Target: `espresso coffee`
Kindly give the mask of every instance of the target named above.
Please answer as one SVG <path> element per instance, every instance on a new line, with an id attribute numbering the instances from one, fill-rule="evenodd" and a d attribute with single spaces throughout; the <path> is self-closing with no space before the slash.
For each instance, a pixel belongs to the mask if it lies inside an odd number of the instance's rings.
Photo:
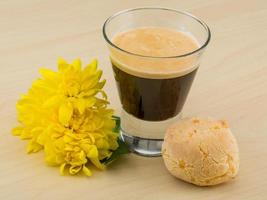
<path id="1" fill-rule="evenodd" d="M 195 39 L 186 33 L 172 29 L 153 27 L 145 27 L 130 30 L 116 35 L 113 39 L 113 43 L 123 51 L 115 51 L 111 52 L 111 60 L 121 102 L 124 110 L 129 114 L 139 119 L 150 121 L 161 121 L 174 117 L 181 112 L 198 67 L 198 65 L 192 57 L 188 56 L 179 57 L 179 55 L 185 55 L 195 50 L 199 47 Z"/>

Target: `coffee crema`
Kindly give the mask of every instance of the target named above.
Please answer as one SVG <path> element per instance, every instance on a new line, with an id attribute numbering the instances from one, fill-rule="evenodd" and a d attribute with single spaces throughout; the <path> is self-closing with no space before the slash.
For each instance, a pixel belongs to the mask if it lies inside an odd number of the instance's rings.
<path id="1" fill-rule="evenodd" d="M 111 61 L 123 109 L 128 113 L 139 119 L 150 121 L 161 121 L 174 117 L 179 114 L 184 104 L 198 67 L 197 58 L 191 55 L 185 56 L 181 56 L 197 50 L 199 46 L 195 39 L 187 34 L 176 30 L 158 27 L 143 27 L 129 30 L 118 34 L 112 40 L 114 44 L 122 50 L 119 50 L 115 48 L 111 49 Z"/>
<path id="2" fill-rule="evenodd" d="M 129 54 L 115 49 L 111 49 L 111 58 L 112 62 L 117 64 L 122 70 L 139 77 L 160 79 L 163 78 L 171 78 L 181 76 L 192 71 L 197 67 L 196 60 L 192 57 L 188 56 L 180 57 L 180 56 L 194 51 L 198 49 L 199 45 L 195 39 L 187 33 L 168 28 L 156 27 L 145 27 L 127 30 L 118 34 L 111 41 L 119 48 L 132 54 Z"/>

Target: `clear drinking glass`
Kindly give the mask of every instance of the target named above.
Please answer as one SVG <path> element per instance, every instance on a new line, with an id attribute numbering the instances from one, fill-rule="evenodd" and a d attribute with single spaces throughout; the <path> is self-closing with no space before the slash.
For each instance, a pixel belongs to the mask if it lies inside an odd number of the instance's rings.
<path id="1" fill-rule="evenodd" d="M 148 7 L 144 8 L 138 8 L 121 11 L 113 15 L 106 20 L 103 27 L 103 34 L 108 46 L 110 53 L 110 57 L 119 94 L 122 106 L 121 119 L 121 135 L 123 139 L 135 153 L 146 156 L 160 156 L 162 143 L 166 129 L 170 124 L 178 120 L 181 116 L 181 112 L 195 75 L 199 65 L 201 56 L 210 40 L 210 31 L 207 25 L 203 21 L 188 13 L 166 8 L 155 8 Z M 195 39 L 200 48 L 182 55 L 177 55 L 169 57 L 157 57 L 134 54 L 118 47 L 111 40 L 116 34 L 140 27 L 157 27 L 170 28 L 187 33 Z M 156 73 L 152 75 L 145 70 L 146 66 L 151 67 L 152 66 L 156 69 L 160 65 L 166 67 L 177 67 L 178 71 L 171 73 Z M 140 62 L 144 70 L 136 65 Z"/>

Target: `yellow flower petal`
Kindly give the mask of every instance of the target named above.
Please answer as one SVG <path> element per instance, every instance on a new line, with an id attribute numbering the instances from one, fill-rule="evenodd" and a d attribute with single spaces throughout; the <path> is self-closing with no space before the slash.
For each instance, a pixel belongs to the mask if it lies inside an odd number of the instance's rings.
<path id="1" fill-rule="evenodd" d="M 73 140 L 70 136 L 66 135 L 64 135 L 63 139 L 65 143 L 69 143 Z"/>
<path id="2" fill-rule="evenodd" d="M 48 136 L 45 131 L 44 133 L 40 134 L 37 139 L 37 143 L 41 145 L 44 145 L 45 144 L 47 139 L 48 139 Z"/>
<path id="3" fill-rule="evenodd" d="M 91 148 L 87 154 L 87 157 L 90 158 L 97 158 L 98 156 L 98 151 L 96 146 L 94 145 L 92 145 Z"/>
<path id="4" fill-rule="evenodd" d="M 75 70 L 75 71 L 80 72 L 81 70 L 81 60 L 79 59 L 75 59 L 77 60 L 74 60 L 72 64 Z"/>
<path id="5" fill-rule="evenodd" d="M 60 165 L 60 174 L 63 175 L 65 174 L 65 171 L 66 163 L 64 163 Z"/>
<path id="6" fill-rule="evenodd" d="M 109 149 L 109 144 L 106 139 L 101 138 L 96 141 L 96 145 L 98 149 Z"/>
<path id="7" fill-rule="evenodd" d="M 40 73 L 44 79 L 48 79 L 50 80 L 57 79 L 58 77 L 57 73 L 52 70 L 44 68 L 43 68 L 39 69 L 39 71 Z"/>
<path id="8" fill-rule="evenodd" d="M 54 141 L 54 147 L 55 151 L 60 152 L 62 152 L 64 150 L 65 146 L 64 140 L 61 138 Z"/>
<path id="9" fill-rule="evenodd" d="M 21 131 L 22 132 L 24 128 L 22 127 L 16 127 L 12 129 L 12 133 L 14 136 L 18 136 L 21 135 Z"/>
<path id="10" fill-rule="evenodd" d="M 58 95 L 54 95 L 56 96 L 52 96 L 46 100 L 45 101 L 43 105 L 45 108 L 52 107 L 60 104 L 60 101 L 61 103 L 63 99 L 62 96 Z"/>
<path id="11" fill-rule="evenodd" d="M 69 173 L 72 175 L 74 175 L 78 173 L 82 168 L 82 166 L 71 166 L 69 169 Z"/>
<path id="12" fill-rule="evenodd" d="M 82 72 L 81 80 L 82 82 L 92 75 L 94 75 L 97 69 L 97 60 L 93 60 L 90 64 L 86 66 Z"/>
<path id="13" fill-rule="evenodd" d="M 84 165 L 82 169 L 83 173 L 87 176 L 92 176 L 92 172 L 88 169 L 90 168 L 88 168 Z"/>
<path id="14" fill-rule="evenodd" d="M 87 108 L 91 108 L 93 105 L 94 107 L 94 105 L 96 102 L 96 98 L 94 97 L 89 97 L 91 98 L 87 98 L 86 101 L 86 106 Z"/>
<path id="15" fill-rule="evenodd" d="M 73 113 L 73 109 L 71 104 L 69 102 L 65 102 L 67 103 L 64 103 L 60 106 L 59 111 L 59 121 L 62 125 L 67 126 L 69 122 L 69 121 L 71 118 Z"/>
<path id="16" fill-rule="evenodd" d="M 97 59 L 93 59 L 90 64 L 90 66 L 92 66 L 95 70 L 96 68 L 98 64 L 98 63 Z"/>
<path id="17" fill-rule="evenodd" d="M 90 144 L 86 144 L 82 143 L 81 146 L 82 149 L 87 155 L 90 150 L 91 148 L 91 145 Z"/>
<path id="18" fill-rule="evenodd" d="M 60 58 L 58 60 L 58 69 L 60 72 L 64 72 L 68 67 L 69 65 L 64 59 Z"/>
<path id="19" fill-rule="evenodd" d="M 116 150 L 119 146 L 117 140 L 118 139 L 109 141 L 109 148 L 112 150 Z"/>
<path id="20" fill-rule="evenodd" d="M 44 128 L 44 127 L 39 126 L 41 127 L 37 126 L 31 130 L 31 134 L 34 136 L 37 136 L 43 132 Z"/>
<path id="21" fill-rule="evenodd" d="M 100 164 L 99 158 L 90 158 L 91 162 L 99 169 L 104 170 L 106 169 L 106 166 L 101 163 Z"/>
<path id="22" fill-rule="evenodd" d="M 86 162 L 87 161 L 86 156 L 84 152 L 85 151 L 81 151 L 79 155 L 79 159 L 83 162 Z"/>
<path id="23" fill-rule="evenodd" d="M 53 141 L 47 141 L 45 145 L 44 146 L 45 156 L 45 160 L 47 164 L 52 166 L 56 166 L 64 162 L 64 156 L 63 158 L 61 154 L 56 154 L 55 149 L 54 151 L 54 146 L 52 142 Z"/>
<path id="24" fill-rule="evenodd" d="M 88 135 L 92 144 L 96 143 L 95 142 L 95 138 L 93 134 L 89 133 L 88 134 Z"/>
<path id="25" fill-rule="evenodd" d="M 25 130 L 21 131 L 20 138 L 23 140 L 27 139 L 31 139 L 32 138 L 32 134 L 31 134 L 30 130 L 23 129 Z"/>
<path id="26" fill-rule="evenodd" d="M 81 98 L 79 100 L 78 98 L 75 102 L 75 104 L 77 108 L 81 115 L 82 114 L 83 114 L 86 108 L 87 101 L 85 99 Z"/>
<path id="27" fill-rule="evenodd" d="M 97 93 L 97 90 L 95 89 L 89 89 L 91 90 L 87 90 L 85 93 L 84 91 L 79 94 L 78 97 L 80 98 L 82 98 L 86 97 L 87 98 L 93 96 Z"/>
<path id="28" fill-rule="evenodd" d="M 27 149 L 27 153 L 34 153 L 40 151 L 43 147 L 43 146 L 39 144 L 32 140 L 28 143 Z"/>
<path id="29" fill-rule="evenodd" d="M 97 85 L 98 81 L 97 76 L 95 76 L 91 78 L 84 81 L 81 86 L 81 90 L 85 91 L 86 92 L 91 89 L 95 87 Z"/>
<path id="30" fill-rule="evenodd" d="M 76 85 L 68 88 L 67 91 L 69 92 L 67 92 L 70 97 L 73 97 L 78 95 L 79 93 L 79 86 L 77 83 Z"/>
<path id="31" fill-rule="evenodd" d="M 99 82 L 97 86 L 98 89 L 102 89 L 106 83 L 106 80 L 102 80 L 104 81 Z"/>
<path id="32" fill-rule="evenodd" d="M 102 94 L 102 96 L 106 101 L 107 97 L 107 94 L 102 90 L 97 90 L 98 93 Z"/>
<path id="33" fill-rule="evenodd" d="M 114 120 L 105 120 L 104 128 L 110 130 L 112 130 L 115 126 L 116 124 Z"/>
<path id="34" fill-rule="evenodd" d="M 93 76 L 91 75 L 87 75 L 87 79 L 85 79 L 82 83 L 81 89 L 84 90 L 88 90 L 97 86 L 101 77 L 103 72 L 100 70 L 98 70 Z"/>
<path id="35" fill-rule="evenodd" d="M 112 154 L 112 152 L 106 149 L 100 149 L 99 152 L 99 160 L 106 159 L 104 158 L 109 158 Z"/>
<path id="36" fill-rule="evenodd" d="M 86 71 L 92 74 L 96 71 L 98 63 L 99 62 L 95 59 L 93 59 L 90 64 L 85 67 L 84 71 Z"/>

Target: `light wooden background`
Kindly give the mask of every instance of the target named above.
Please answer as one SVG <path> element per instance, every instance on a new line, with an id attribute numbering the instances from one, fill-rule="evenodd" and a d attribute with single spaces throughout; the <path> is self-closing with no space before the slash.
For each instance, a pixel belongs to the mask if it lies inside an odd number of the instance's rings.
<path id="1" fill-rule="evenodd" d="M 228 199 L 266 199 L 267 177 L 267 0 L 257 0 L 160 0 L 97 0 L 49 0 L 45 1 L 35 0 L 2 0 L 0 4 L 0 178 L 0 199 L 6 200 L 15 199 L 112 199 L 157 199 L 180 200 L 207 199 L 213 200 Z M 208 48 L 184 109 L 184 116 L 192 116 L 197 115 L 228 119 L 239 144 L 241 156 L 241 166 L 239 176 L 233 181 L 216 187 L 202 188 L 190 185 L 171 177 L 165 169 L 161 158 L 145 158 L 132 155 L 124 157 L 105 172 L 95 172 L 93 177 L 63 177 L 59 175 L 57 168 L 49 167 L 44 164 L 43 153 L 29 155 L 25 154 L 25 143 L 10 135 L 10 130 L 16 123 L 15 103 L 20 93 L 24 93 L 38 75 L 38 68 L 44 66 L 55 68 L 57 59 L 60 55 L 70 61 L 80 56 L 85 63 L 97 56 L 104 71 L 104 76 L 108 81 L 106 87 L 112 106 L 117 109 L 120 107 L 108 58 L 108 53 L 101 32 L 102 24 L 107 17 L 117 11 L 128 8 L 153 5 L 169 7 L 188 11 L 200 17 L 208 23 L 212 31 L 212 40 Z"/>

